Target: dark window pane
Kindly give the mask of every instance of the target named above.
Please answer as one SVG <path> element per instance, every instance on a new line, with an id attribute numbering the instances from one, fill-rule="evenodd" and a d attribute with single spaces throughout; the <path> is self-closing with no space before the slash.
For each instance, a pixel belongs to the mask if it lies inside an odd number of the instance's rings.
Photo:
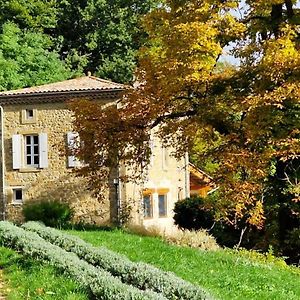
<path id="1" fill-rule="evenodd" d="M 26 136 L 26 143 L 27 145 L 31 144 L 31 136 Z"/>
<path id="2" fill-rule="evenodd" d="M 166 216 L 166 195 L 159 195 L 158 199 L 159 201 L 159 216 Z"/>
<path id="3" fill-rule="evenodd" d="M 39 147 L 38 146 L 34 146 L 34 154 L 38 154 L 39 152 Z"/>
<path id="4" fill-rule="evenodd" d="M 34 144 L 38 144 L 38 136 L 33 136 L 34 142 Z"/>
<path id="5" fill-rule="evenodd" d="M 149 195 L 145 195 L 143 199 L 144 205 L 144 217 L 152 217 L 152 210 L 151 199 Z"/>
<path id="6" fill-rule="evenodd" d="M 27 146 L 26 149 L 26 154 L 31 154 L 31 146 Z"/>
<path id="7" fill-rule="evenodd" d="M 34 164 L 37 165 L 39 164 L 39 156 L 34 156 Z"/>
<path id="8" fill-rule="evenodd" d="M 27 118 L 33 118 L 33 110 L 31 109 L 27 109 L 26 112 Z"/>
<path id="9" fill-rule="evenodd" d="M 22 189 L 16 189 L 14 190 L 15 196 L 15 200 L 22 200 L 23 196 L 22 198 Z"/>
<path id="10" fill-rule="evenodd" d="M 31 165 L 31 156 L 27 156 L 26 161 L 27 161 L 27 165 Z"/>

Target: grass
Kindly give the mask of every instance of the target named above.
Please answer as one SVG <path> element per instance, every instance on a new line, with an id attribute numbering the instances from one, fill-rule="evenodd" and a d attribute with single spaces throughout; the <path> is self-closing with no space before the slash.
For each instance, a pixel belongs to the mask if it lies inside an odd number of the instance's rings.
<path id="1" fill-rule="evenodd" d="M 202 251 L 185 247 L 180 247 L 167 244 L 158 238 L 146 237 L 125 233 L 120 230 L 115 230 L 111 231 L 68 231 L 78 236 L 96 246 L 103 245 L 114 251 L 124 254 L 134 261 L 143 261 L 154 265 L 168 271 L 172 271 L 179 276 L 189 281 L 207 288 L 214 295 L 221 299 L 259 299 L 274 300 L 279 299 L 300 300 L 300 272 L 298 268 L 285 267 L 281 267 L 271 263 L 263 263 L 259 261 L 246 258 L 231 251 L 222 250 L 214 251 Z"/>
<path id="2" fill-rule="evenodd" d="M 0 267 L 2 270 L 2 279 L 4 282 L 4 287 L 0 293 L 8 296 L 5 297 L 9 300 L 27 300 L 31 299 L 42 300 L 40 299 L 49 300 L 88 300 L 89 298 L 85 291 L 81 290 L 76 283 L 65 276 L 57 273 L 55 269 L 50 266 L 41 263 L 29 258 L 26 258 L 9 249 L 0 246 Z"/>
<path id="3" fill-rule="evenodd" d="M 273 263 L 264 263 L 250 253 L 251 259 L 247 257 L 248 253 L 239 254 L 229 250 L 206 251 L 167 244 L 159 238 L 143 237 L 118 230 L 106 231 L 101 230 L 81 231 L 67 231 L 78 236 L 96 246 L 103 245 L 112 250 L 126 255 L 133 261 L 143 261 L 154 265 L 162 269 L 173 272 L 182 278 L 206 288 L 219 299 L 241 299 L 245 300 L 250 299 L 268 300 L 285 299 L 293 300 L 300 299 L 300 271 L 296 268 L 280 266 Z M 8 300 L 40 299 L 65 300 L 85 300 L 90 299 L 85 291 L 81 290 L 76 283 L 58 272 L 53 268 L 29 258 L 24 257 L 11 250 L 0 247 L 0 266 Z"/>

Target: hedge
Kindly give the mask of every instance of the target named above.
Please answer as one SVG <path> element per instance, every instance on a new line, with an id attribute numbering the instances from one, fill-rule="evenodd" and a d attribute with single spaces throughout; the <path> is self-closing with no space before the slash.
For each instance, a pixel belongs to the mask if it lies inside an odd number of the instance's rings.
<path id="1" fill-rule="evenodd" d="M 179 278 L 172 273 L 163 271 L 146 263 L 135 263 L 129 260 L 126 256 L 118 254 L 103 247 L 94 247 L 77 237 L 66 234 L 56 229 L 47 227 L 40 223 L 34 222 L 27 222 L 22 226 L 27 230 L 33 231 L 39 234 L 40 236 L 54 244 L 61 247 L 66 250 L 76 253 L 81 258 L 92 264 L 101 268 L 120 278 L 125 283 L 130 284 L 140 289 L 150 289 L 155 292 L 161 293 L 168 299 L 189 300 L 212 299 L 212 297 L 203 289 Z"/>
<path id="2" fill-rule="evenodd" d="M 152 300 L 162 300 L 167 298 L 151 291 L 142 291 L 136 288 L 123 283 L 106 271 L 96 267 L 79 258 L 76 254 L 68 252 L 46 241 L 34 232 L 30 232 L 16 226 L 8 222 L 2 221 L 0 224 L 0 241 L 3 246 L 12 248 L 20 251 L 27 255 L 39 260 L 45 261 L 72 277 L 82 286 L 90 291 L 94 295 L 96 299 L 109 300 L 141 300 L 145 299 Z"/>

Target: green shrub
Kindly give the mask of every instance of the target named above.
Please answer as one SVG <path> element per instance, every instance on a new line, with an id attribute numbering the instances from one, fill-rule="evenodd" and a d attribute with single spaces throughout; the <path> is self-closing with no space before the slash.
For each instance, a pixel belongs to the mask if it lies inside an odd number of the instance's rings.
<path id="1" fill-rule="evenodd" d="M 205 229 L 209 229 L 213 226 L 214 222 L 214 218 L 213 214 L 210 209 L 205 207 L 205 199 L 201 197 L 190 197 L 175 203 L 174 214 L 174 220 L 176 225 L 183 229 L 194 230 Z"/>
<path id="2" fill-rule="evenodd" d="M 32 202 L 26 203 L 23 207 L 23 214 L 26 221 L 42 221 L 45 225 L 53 227 L 64 227 L 68 225 L 72 218 L 73 212 L 69 205 L 70 204 L 60 202 L 55 200 L 47 201 Z"/>
<path id="3" fill-rule="evenodd" d="M 215 220 L 215 216 L 214 215 L 215 211 L 214 207 L 216 200 L 215 195 L 211 195 L 204 198 L 197 196 L 192 196 L 194 197 L 184 199 L 175 203 L 174 214 L 174 223 L 181 229 L 195 230 L 196 231 L 203 229 L 207 230 L 216 240 L 219 245 L 229 247 L 233 247 L 239 242 L 240 234 L 240 230 L 236 229 L 232 226 L 230 226 L 224 222 Z"/>

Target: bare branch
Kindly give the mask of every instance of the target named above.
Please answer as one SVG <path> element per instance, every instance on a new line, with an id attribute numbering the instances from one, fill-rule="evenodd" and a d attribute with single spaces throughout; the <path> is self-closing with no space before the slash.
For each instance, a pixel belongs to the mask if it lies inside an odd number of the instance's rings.
<path id="1" fill-rule="evenodd" d="M 166 120 L 172 120 L 181 118 L 185 117 L 194 116 L 198 113 L 197 112 L 196 110 L 186 110 L 188 111 L 180 112 L 176 112 L 167 114 L 160 116 L 154 120 L 154 121 L 150 126 L 151 129 L 155 127 L 161 123 Z"/>

